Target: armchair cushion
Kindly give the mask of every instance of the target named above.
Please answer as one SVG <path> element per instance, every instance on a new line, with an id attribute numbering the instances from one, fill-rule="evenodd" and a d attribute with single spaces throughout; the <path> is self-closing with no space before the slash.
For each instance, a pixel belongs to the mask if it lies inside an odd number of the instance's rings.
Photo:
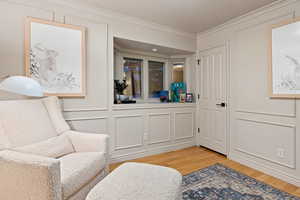
<path id="1" fill-rule="evenodd" d="M 0 175 L 1 179 L 0 184 L 0 199 L 7 200 L 11 199 L 12 200 L 30 199 L 33 200 L 61 200 L 60 165 L 59 161 L 55 159 L 38 156 L 17 152 L 6 150 L 0 152 Z"/>
<path id="2" fill-rule="evenodd" d="M 31 144 L 46 140 L 50 138 L 58 135 L 52 124 L 47 111 L 42 101 L 38 100 L 15 100 L 13 101 L 0 101 L 0 120 L 5 133 L 12 148 Z"/>
<path id="3" fill-rule="evenodd" d="M 68 131 L 64 133 L 66 133 L 70 139 L 73 145 L 76 152 L 99 152 L 108 153 L 108 136 L 104 134 L 80 133 L 82 132 L 72 131 Z"/>
<path id="4" fill-rule="evenodd" d="M 90 152 L 86 153 L 75 153 L 64 156 L 59 158 L 61 166 L 61 178 L 62 186 L 63 198 L 66 199 L 81 189 L 85 184 L 89 182 L 98 175 L 101 171 L 105 169 L 106 162 L 104 154 L 99 152 Z"/>
<path id="5" fill-rule="evenodd" d="M 14 150 L 21 152 L 33 154 L 48 157 L 54 158 L 58 158 L 64 155 L 69 154 L 75 152 L 75 151 L 67 135 L 63 134 L 64 135 L 57 136 L 41 142 L 16 148 Z"/>
<path id="6" fill-rule="evenodd" d="M 60 134 L 68 130 L 70 130 L 70 127 L 64 119 L 62 114 L 61 107 L 58 97 L 52 96 L 43 99 L 43 102 L 48 112 L 50 118 L 57 133 Z"/>

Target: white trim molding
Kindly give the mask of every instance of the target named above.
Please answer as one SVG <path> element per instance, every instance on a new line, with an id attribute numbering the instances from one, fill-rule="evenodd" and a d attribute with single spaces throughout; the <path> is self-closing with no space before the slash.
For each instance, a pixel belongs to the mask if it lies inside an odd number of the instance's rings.
<path id="1" fill-rule="evenodd" d="M 257 123 L 261 124 L 265 124 L 274 126 L 285 127 L 293 129 L 293 161 L 292 159 L 293 164 L 289 164 L 269 158 L 265 156 L 261 155 L 257 153 L 251 152 L 240 147 L 235 146 L 234 149 L 242 153 L 244 153 L 257 158 L 274 163 L 275 164 L 280 165 L 284 167 L 287 167 L 291 169 L 296 169 L 296 125 L 290 124 L 286 124 L 268 121 L 261 121 L 249 119 L 241 118 L 236 118 L 237 121 L 243 121 Z"/>
<path id="2" fill-rule="evenodd" d="M 148 116 L 148 144 L 150 145 L 163 143 L 171 141 L 171 113 L 149 113 Z M 168 122 L 168 138 L 163 140 L 151 141 L 152 140 L 151 137 L 151 125 L 150 118 L 155 116 L 167 116 Z"/>
<path id="3" fill-rule="evenodd" d="M 250 159 L 246 159 L 246 158 L 241 156 L 234 153 L 230 153 L 228 156 L 229 159 L 240 163 L 263 172 L 264 173 L 271 175 L 289 183 L 297 186 L 300 187 L 300 179 L 295 176 L 297 175 L 292 175 L 285 172 L 271 167 L 267 165 L 265 165 L 260 162 Z"/>
<path id="4" fill-rule="evenodd" d="M 158 154 L 166 152 L 173 151 L 180 149 L 191 147 L 196 145 L 196 142 L 194 141 L 188 141 L 186 142 L 179 143 L 173 144 L 171 144 L 163 146 L 152 148 L 145 150 L 137 151 L 130 153 L 123 154 L 117 155 L 112 155 L 111 163 L 116 163 L 128 160 L 130 160 L 147 156 Z"/>
<path id="5" fill-rule="evenodd" d="M 118 119 L 127 118 L 140 118 L 144 121 L 145 120 L 144 115 L 120 115 L 116 116 L 113 116 L 114 122 L 114 139 L 114 145 L 113 147 L 114 151 L 122 150 L 127 149 L 135 148 L 144 146 L 144 134 L 141 134 L 140 137 L 140 143 L 134 144 L 133 145 L 117 146 L 116 142 L 117 140 L 118 132 L 117 121 Z M 143 122 L 143 133 L 145 128 Z"/>
<path id="6" fill-rule="evenodd" d="M 188 111 L 184 112 L 176 112 L 175 111 L 173 120 L 174 122 L 173 126 L 174 132 L 174 140 L 180 140 L 187 139 L 195 137 L 195 112 L 193 111 L 189 112 Z M 181 114 L 191 114 L 192 116 L 192 134 L 191 136 L 177 137 L 176 136 L 176 116 Z"/>
<path id="7" fill-rule="evenodd" d="M 213 34 L 217 32 L 223 31 L 223 30 L 238 26 L 240 24 L 245 23 L 249 20 L 256 18 L 263 15 L 274 11 L 287 6 L 295 3 L 299 1 L 297 0 L 278 0 L 276 1 L 253 11 L 251 11 L 244 15 L 237 17 L 222 24 L 205 31 L 201 32 L 196 35 L 199 37 L 205 37 L 211 34 Z"/>

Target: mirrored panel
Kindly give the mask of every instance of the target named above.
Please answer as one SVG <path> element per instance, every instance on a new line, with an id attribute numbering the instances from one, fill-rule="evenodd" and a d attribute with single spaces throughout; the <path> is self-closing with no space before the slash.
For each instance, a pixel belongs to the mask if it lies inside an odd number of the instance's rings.
<path id="1" fill-rule="evenodd" d="M 148 61 L 148 66 L 149 92 L 149 97 L 152 98 L 159 98 L 160 96 L 160 91 L 164 90 L 164 79 L 165 63 L 161 62 L 153 61 Z"/>
<path id="2" fill-rule="evenodd" d="M 175 62 L 173 63 L 172 64 L 172 82 L 184 82 L 184 66 L 185 68 L 184 62 Z"/>

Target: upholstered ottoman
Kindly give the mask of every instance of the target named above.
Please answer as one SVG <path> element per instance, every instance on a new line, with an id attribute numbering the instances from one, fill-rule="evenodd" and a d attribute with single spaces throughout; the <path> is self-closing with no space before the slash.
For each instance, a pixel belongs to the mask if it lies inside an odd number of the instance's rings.
<path id="1" fill-rule="evenodd" d="M 107 176 L 91 190 L 86 199 L 87 200 L 178 200 L 182 198 L 181 191 L 182 175 L 177 171 L 170 168 L 147 164 L 137 163 L 125 163 L 119 167 Z"/>

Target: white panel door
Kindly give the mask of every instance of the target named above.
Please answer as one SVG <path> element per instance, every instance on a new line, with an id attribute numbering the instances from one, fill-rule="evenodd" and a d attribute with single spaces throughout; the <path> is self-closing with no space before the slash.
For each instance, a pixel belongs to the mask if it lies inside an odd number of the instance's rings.
<path id="1" fill-rule="evenodd" d="M 197 86 L 199 97 L 197 104 L 197 112 L 198 119 L 199 135 L 197 141 L 199 145 L 206 147 L 223 154 L 227 154 L 226 147 L 226 141 L 227 107 L 227 99 L 226 82 L 227 84 L 226 50 L 225 45 L 224 47 L 220 47 L 201 52 L 199 56 L 200 56 L 200 63 L 197 70 L 198 80 Z"/>

